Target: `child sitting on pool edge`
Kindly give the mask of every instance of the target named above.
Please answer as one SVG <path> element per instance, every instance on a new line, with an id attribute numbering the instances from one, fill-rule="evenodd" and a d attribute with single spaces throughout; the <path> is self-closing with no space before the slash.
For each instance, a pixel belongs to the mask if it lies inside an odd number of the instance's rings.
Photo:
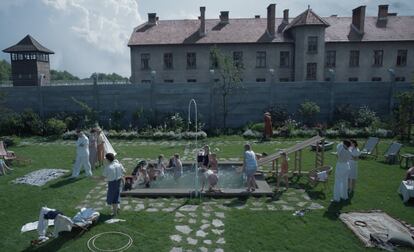
<path id="1" fill-rule="evenodd" d="M 212 170 L 204 167 L 199 169 L 200 172 L 202 177 L 201 178 L 202 184 L 201 191 L 204 191 L 204 188 L 207 181 L 208 185 L 209 188 L 207 192 L 221 192 L 220 188 L 218 188 L 218 175 Z"/>

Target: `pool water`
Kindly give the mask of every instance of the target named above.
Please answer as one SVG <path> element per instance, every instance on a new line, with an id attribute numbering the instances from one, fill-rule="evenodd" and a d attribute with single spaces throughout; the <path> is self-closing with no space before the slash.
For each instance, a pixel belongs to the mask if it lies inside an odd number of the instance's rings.
<path id="1" fill-rule="evenodd" d="M 157 180 L 150 183 L 150 188 L 158 188 L 189 189 L 194 189 L 195 185 L 195 169 L 190 166 L 183 166 L 183 174 L 179 179 L 175 180 L 172 173 L 167 172 L 163 178 L 157 178 Z M 239 189 L 245 187 L 244 182 L 243 174 L 236 171 L 236 167 L 232 165 L 225 166 L 219 166 L 218 179 L 218 187 L 224 189 Z M 200 177 L 205 175 L 199 174 L 199 179 L 197 189 L 201 189 L 201 183 Z M 146 187 L 143 185 L 138 185 L 135 189 L 142 189 Z M 208 189 L 207 182 L 204 187 L 204 191 Z"/>

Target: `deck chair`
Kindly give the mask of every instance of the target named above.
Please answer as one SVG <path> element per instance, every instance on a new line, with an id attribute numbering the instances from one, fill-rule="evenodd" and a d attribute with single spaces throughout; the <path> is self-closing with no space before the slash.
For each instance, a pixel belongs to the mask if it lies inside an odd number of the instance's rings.
<path id="1" fill-rule="evenodd" d="M 375 158 L 375 160 L 378 156 L 378 144 L 380 140 L 379 138 L 375 137 L 369 137 L 362 150 L 361 151 L 361 158 L 365 158 L 369 156 L 371 156 Z"/>
<path id="2" fill-rule="evenodd" d="M 0 157 L 4 159 L 6 162 L 9 161 L 16 159 L 16 157 L 15 153 L 11 151 L 7 151 L 6 149 L 3 141 L 0 141 Z"/>
<path id="3" fill-rule="evenodd" d="M 401 151 L 402 146 L 403 145 L 397 142 L 393 142 L 389 147 L 385 153 L 384 155 L 385 159 L 385 162 L 389 164 L 394 164 L 398 160 L 400 149 Z"/>
<path id="4" fill-rule="evenodd" d="M 326 189 L 329 177 L 333 169 L 331 166 L 323 166 L 309 171 L 307 179 L 310 186 L 314 188 L 315 187 L 320 183 L 323 183 L 324 185 L 324 189 Z"/>

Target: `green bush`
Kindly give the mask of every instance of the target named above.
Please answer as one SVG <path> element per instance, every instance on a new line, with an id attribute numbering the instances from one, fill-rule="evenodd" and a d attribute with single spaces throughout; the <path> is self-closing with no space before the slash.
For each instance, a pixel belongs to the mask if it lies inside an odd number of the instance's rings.
<path id="1" fill-rule="evenodd" d="M 2 135 L 19 135 L 23 132 L 24 124 L 20 115 L 14 112 L 9 112 L 11 113 L 6 113 L 1 115 L 0 122 L 0 130 Z"/>
<path id="2" fill-rule="evenodd" d="M 264 132 L 264 123 L 256 123 L 252 125 L 251 124 L 250 129 L 253 131 L 260 132 Z"/>
<path id="3" fill-rule="evenodd" d="M 14 146 L 19 144 L 20 140 L 18 137 L 10 136 L 2 136 L 1 138 L 0 136 L 0 141 L 4 141 L 3 142 L 6 147 Z"/>
<path id="4" fill-rule="evenodd" d="M 271 115 L 272 125 L 275 127 L 281 127 L 283 126 L 285 121 L 289 119 L 289 114 L 287 108 L 280 105 L 271 105 L 265 109 L 265 112 L 269 112 Z"/>
<path id="5" fill-rule="evenodd" d="M 61 135 L 65 132 L 66 128 L 66 124 L 61 120 L 53 118 L 49 119 L 48 119 L 45 124 L 45 131 L 46 135 L 52 136 Z"/>
<path id="6" fill-rule="evenodd" d="M 166 127 L 169 131 L 180 132 L 184 129 L 184 120 L 181 116 L 180 113 L 174 113 L 173 115 L 167 116 L 166 120 L 165 121 Z"/>
<path id="7" fill-rule="evenodd" d="M 378 115 L 377 117 L 376 112 L 370 109 L 366 106 L 359 108 L 358 113 L 356 119 L 356 126 L 360 128 L 365 127 L 370 127 L 379 121 L 380 121 Z"/>
<path id="8" fill-rule="evenodd" d="M 299 109 L 298 111 L 302 116 L 305 124 L 312 125 L 314 124 L 314 120 L 316 116 L 316 115 L 320 113 L 320 108 L 315 102 L 309 101 L 305 101 L 305 102 L 301 104 Z"/>
<path id="9" fill-rule="evenodd" d="M 24 111 L 21 115 L 21 119 L 23 124 L 24 124 L 22 131 L 23 134 L 32 135 L 36 135 L 40 136 L 43 135 L 44 125 L 42 120 L 38 114 L 34 112 L 30 109 Z"/>
<path id="10" fill-rule="evenodd" d="M 349 104 L 345 104 L 347 105 L 340 105 L 335 107 L 333 115 L 333 120 L 335 123 L 336 124 L 339 122 L 345 122 L 349 123 L 349 125 L 355 126 L 355 118 L 357 117 L 358 111 Z"/>

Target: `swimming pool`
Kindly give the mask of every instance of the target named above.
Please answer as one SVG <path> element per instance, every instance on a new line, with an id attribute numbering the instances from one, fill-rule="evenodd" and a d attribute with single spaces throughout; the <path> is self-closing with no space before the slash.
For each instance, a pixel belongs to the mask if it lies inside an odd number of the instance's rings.
<path id="1" fill-rule="evenodd" d="M 198 184 L 197 191 L 199 191 L 201 186 L 201 182 L 195 184 L 195 178 L 194 169 L 191 163 L 183 163 L 183 175 L 178 180 L 174 180 L 173 176 L 169 174 L 164 178 L 151 182 L 150 188 L 145 188 L 142 184 L 136 188 L 129 191 L 123 191 L 120 196 L 145 197 L 188 197 L 192 195 L 194 196 L 195 189 L 195 185 Z M 236 197 L 245 195 L 260 196 L 273 196 L 273 191 L 264 179 L 263 175 L 259 174 L 255 176 L 258 187 L 254 192 L 247 192 L 246 190 L 245 181 L 242 174 L 236 171 L 236 167 L 240 167 L 242 163 L 224 163 L 224 162 L 219 165 L 219 186 L 222 192 L 202 192 L 201 194 L 205 196 L 218 197 Z M 205 185 L 205 190 L 208 190 L 208 185 Z"/>

